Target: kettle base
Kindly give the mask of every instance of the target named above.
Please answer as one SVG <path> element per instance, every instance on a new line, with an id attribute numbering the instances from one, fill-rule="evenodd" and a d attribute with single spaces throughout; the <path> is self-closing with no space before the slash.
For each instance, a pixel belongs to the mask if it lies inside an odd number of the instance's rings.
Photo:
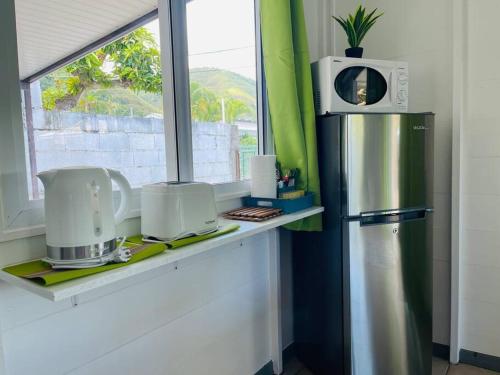
<path id="1" fill-rule="evenodd" d="M 117 247 L 117 243 L 116 239 L 112 239 L 112 240 L 90 245 L 67 247 L 61 247 L 51 246 L 47 245 L 47 257 L 54 260 L 80 260 L 97 258 L 111 254 Z"/>

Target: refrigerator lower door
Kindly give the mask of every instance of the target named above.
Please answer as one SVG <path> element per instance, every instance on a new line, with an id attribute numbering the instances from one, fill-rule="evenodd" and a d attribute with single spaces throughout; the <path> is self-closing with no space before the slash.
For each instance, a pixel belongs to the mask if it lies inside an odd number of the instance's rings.
<path id="1" fill-rule="evenodd" d="M 410 213 L 406 215 L 412 220 L 405 220 L 404 215 L 387 217 L 374 217 L 344 223 L 344 230 L 348 231 L 344 258 L 344 269 L 349 273 L 345 276 L 345 306 L 347 319 L 346 323 L 348 346 L 346 361 L 352 365 L 346 372 L 357 375 L 418 375 L 431 374 L 432 360 L 432 249 L 429 226 L 430 218 L 425 218 L 425 213 L 421 214 Z"/>

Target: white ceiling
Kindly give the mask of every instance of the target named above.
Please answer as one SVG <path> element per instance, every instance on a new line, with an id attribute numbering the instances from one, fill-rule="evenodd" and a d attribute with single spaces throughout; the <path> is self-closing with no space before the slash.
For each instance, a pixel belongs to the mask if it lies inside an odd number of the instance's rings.
<path id="1" fill-rule="evenodd" d="M 19 0 L 15 0 L 20 77 L 23 79 L 35 73 L 108 34 L 157 8 L 157 0 Z"/>

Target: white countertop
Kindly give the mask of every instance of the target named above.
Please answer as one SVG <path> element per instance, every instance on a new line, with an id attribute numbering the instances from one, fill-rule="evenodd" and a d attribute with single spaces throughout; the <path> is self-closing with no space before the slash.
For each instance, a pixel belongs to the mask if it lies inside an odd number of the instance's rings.
<path id="1" fill-rule="evenodd" d="M 223 245 L 240 240 L 277 227 L 323 212 L 324 207 L 314 207 L 291 214 L 285 215 L 263 222 L 252 222 L 220 219 L 220 225 L 235 223 L 240 225 L 239 230 L 217 237 L 173 250 L 168 250 L 161 254 L 121 268 L 73 280 L 50 286 L 42 286 L 28 280 L 14 276 L 4 271 L 0 271 L 0 279 L 12 285 L 22 288 L 42 297 L 54 301 L 60 301 L 125 279 L 181 260 L 189 257 L 203 253 Z"/>

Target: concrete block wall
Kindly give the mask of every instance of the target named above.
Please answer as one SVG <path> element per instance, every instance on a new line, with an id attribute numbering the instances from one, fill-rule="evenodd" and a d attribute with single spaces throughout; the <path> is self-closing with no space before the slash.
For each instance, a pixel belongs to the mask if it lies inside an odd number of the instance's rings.
<path id="1" fill-rule="evenodd" d="M 227 124 L 211 123 L 192 123 L 193 139 L 193 159 L 195 180 L 203 181 L 213 183 L 229 182 L 237 179 L 236 170 L 237 153 L 239 150 L 239 132 L 237 126 L 228 126 Z"/>
<path id="2" fill-rule="evenodd" d="M 125 175 L 133 187 L 138 187 L 144 184 L 166 180 L 166 166 L 165 137 L 162 119 L 150 118 L 119 117 L 68 112 L 43 112 L 42 116 L 36 116 L 42 121 L 35 121 L 34 130 L 37 171 L 79 165 L 96 165 L 119 170 Z M 192 123 L 195 180 L 214 183 L 234 181 L 237 177 L 237 156 L 239 149 L 239 134 L 237 126 L 217 123 Z M 38 189 L 42 189 L 41 183 Z"/>

